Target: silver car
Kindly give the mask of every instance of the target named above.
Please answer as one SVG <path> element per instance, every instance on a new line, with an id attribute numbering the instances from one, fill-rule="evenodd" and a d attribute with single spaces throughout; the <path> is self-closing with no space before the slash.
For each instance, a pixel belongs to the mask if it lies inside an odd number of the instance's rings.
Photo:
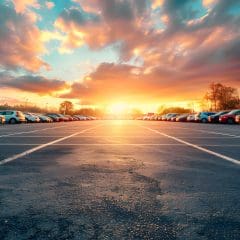
<path id="1" fill-rule="evenodd" d="M 14 124 L 17 123 L 21 123 L 26 122 L 25 116 L 21 111 L 11 110 L 0 110 L 0 115 L 3 115 L 5 118 L 6 123 Z"/>

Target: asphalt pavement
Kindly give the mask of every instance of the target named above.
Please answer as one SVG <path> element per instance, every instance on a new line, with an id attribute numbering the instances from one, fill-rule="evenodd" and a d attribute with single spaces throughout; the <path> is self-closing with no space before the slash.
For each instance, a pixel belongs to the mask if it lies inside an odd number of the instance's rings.
<path id="1" fill-rule="evenodd" d="M 236 240 L 240 238 L 240 125 L 228 125 L 119 120 L 107 120 L 44 124 L 0 125 L 0 240 L 45 239 L 74 239 L 164 239 L 222 240 Z"/>

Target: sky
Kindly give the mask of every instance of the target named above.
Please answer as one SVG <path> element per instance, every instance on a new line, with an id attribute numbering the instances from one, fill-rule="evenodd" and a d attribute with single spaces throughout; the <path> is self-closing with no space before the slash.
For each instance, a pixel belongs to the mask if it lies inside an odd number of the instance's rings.
<path id="1" fill-rule="evenodd" d="M 125 107 L 137 107 L 152 111 L 160 105 L 188 106 L 202 98 L 210 82 L 219 82 L 240 89 L 240 1 L 230 0 L 110 0 L 0 0 L 0 104 L 7 102 L 11 104 L 22 103 L 44 106 L 58 106 L 61 101 L 70 100 L 78 106 L 115 107 L 121 109 Z"/>

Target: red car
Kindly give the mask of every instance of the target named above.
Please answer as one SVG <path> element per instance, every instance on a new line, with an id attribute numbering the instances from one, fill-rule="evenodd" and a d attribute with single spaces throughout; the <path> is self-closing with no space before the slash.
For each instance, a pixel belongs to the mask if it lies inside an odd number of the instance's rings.
<path id="1" fill-rule="evenodd" d="M 233 110 L 230 112 L 226 114 L 219 117 L 219 122 L 222 123 L 226 123 L 231 124 L 235 123 L 235 117 L 238 115 L 240 115 L 240 109 L 236 109 L 238 110 Z"/>

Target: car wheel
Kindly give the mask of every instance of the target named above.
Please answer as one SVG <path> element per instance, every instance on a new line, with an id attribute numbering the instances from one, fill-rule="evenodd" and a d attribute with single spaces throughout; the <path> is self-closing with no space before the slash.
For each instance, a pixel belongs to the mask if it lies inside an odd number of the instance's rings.
<path id="1" fill-rule="evenodd" d="M 234 122 L 235 121 L 231 118 L 230 117 L 227 121 L 228 124 L 233 124 Z"/>
<path id="2" fill-rule="evenodd" d="M 202 121 L 202 123 L 207 123 L 209 121 L 207 119 L 203 118 Z"/>
<path id="3" fill-rule="evenodd" d="M 17 123 L 16 119 L 13 119 L 13 118 L 9 120 L 9 123 L 12 124 L 16 124 Z"/>

